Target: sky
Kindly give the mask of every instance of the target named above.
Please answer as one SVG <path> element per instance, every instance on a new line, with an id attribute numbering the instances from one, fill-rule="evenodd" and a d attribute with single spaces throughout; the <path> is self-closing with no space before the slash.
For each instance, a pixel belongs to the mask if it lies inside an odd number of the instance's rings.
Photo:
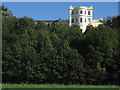
<path id="1" fill-rule="evenodd" d="M 33 18 L 35 20 L 57 20 L 58 18 L 65 19 L 69 19 L 69 7 L 70 5 L 75 6 L 93 6 L 94 10 L 93 11 L 93 16 L 94 14 L 93 18 L 96 19 L 105 18 L 109 16 L 114 16 L 118 15 L 118 2 L 3 2 L 3 5 L 9 9 L 10 10 L 12 10 L 13 15 L 17 17 L 21 17 L 26 16 Z"/>
<path id="2" fill-rule="evenodd" d="M 3 2 L 119 2 L 120 0 L 0 0 Z"/>

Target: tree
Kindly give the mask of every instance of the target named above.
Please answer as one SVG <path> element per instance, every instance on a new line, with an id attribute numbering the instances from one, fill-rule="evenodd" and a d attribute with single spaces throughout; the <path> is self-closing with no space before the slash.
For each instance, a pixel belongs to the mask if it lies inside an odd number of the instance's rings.
<path id="1" fill-rule="evenodd" d="M 3 5 L 1 6 L 0 7 L 2 7 L 2 15 L 3 19 L 6 17 L 14 16 L 13 15 L 11 10 L 7 10 L 9 9 L 7 8 Z"/>
<path id="2" fill-rule="evenodd" d="M 110 25 L 109 27 L 109 23 L 102 25 L 97 26 L 99 27 L 88 26 L 86 32 L 84 33 L 80 30 L 79 26 L 74 25 L 70 27 L 65 27 L 61 24 L 57 23 L 50 26 L 47 26 L 44 22 L 40 22 L 36 24 L 34 22 L 32 18 L 25 17 L 19 18 L 17 18 L 13 16 L 6 16 L 5 14 L 2 25 L 3 27 L 3 35 L 2 39 L 3 49 L 3 60 L 2 62 L 3 68 L 2 72 L 3 76 L 3 82 L 6 83 L 47 83 L 54 84 L 52 83 L 61 84 L 103 84 L 101 85 L 108 84 L 119 85 L 120 79 L 119 80 L 120 72 L 120 40 L 119 36 L 120 34 L 119 25 L 116 24 L 119 23 L 119 17 L 115 17 L 110 20 Z M 6 11 L 7 9 L 3 10 Z"/>
<path id="3" fill-rule="evenodd" d="M 118 40 L 117 37 L 118 36 L 115 30 L 112 30 L 111 28 L 100 25 L 101 26 L 98 26 L 93 32 L 92 30 L 90 34 L 89 32 L 86 36 L 85 40 L 87 43 L 85 49 L 86 47 L 85 52 L 87 53 L 84 57 L 86 61 L 85 60 L 86 66 L 88 62 L 88 65 L 89 69 L 93 70 L 93 73 L 93 74 L 91 73 L 92 78 L 90 79 L 94 80 L 91 82 L 94 83 L 94 81 L 99 80 L 96 78 L 101 76 L 98 76 L 93 75 L 94 73 L 95 74 L 96 71 L 101 71 L 101 73 L 104 71 L 110 75 L 111 74 L 113 74 L 108 71 L 110 71 L 110 67 L 112 67 L 111 64 L 114 63 L 114 59 L 113 59 L 114 57 L 117 53 Z M 108 79 L 105 75 L 104 77 L 106 77 L 105 80 L 102 80 L 101 83 L 109 80 Z M 109 81 L 110 83 L 112 82 L 110 81 Z M 92 76 L 96 76 L 94 77 Z M 106 83 L 108 83 L 107 81 Z M 89 74 L 90 76 L 90 73 Z"/>
<path id="4" fill-rule="evenodd" d="M 67 41 L 68 41 L 71 48 L 76 49 L 79 53 L 81 49 L 80 48 L 80 43 L 84 37 L 82 33 L 82 29 L 81 31 L 80 28 L 81 27 L 74 25 L 71 27 L 67 29 L 69 29 L 67 34 L 66 37 Z"/>

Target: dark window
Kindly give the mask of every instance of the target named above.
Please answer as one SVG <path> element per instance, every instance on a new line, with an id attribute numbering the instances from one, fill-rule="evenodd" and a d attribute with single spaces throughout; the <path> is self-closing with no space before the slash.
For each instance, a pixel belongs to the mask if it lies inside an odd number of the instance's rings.
<path id="1" fill-rule="evenodd" d="M 72 15 L 74 15 L 74 11 L 72 11 Z"/>
<path id="2" fill-rule="evenodd" d="M 90 19 L 89 17 L 88 21 L 92 20 Z"/>
<path id="3" fill-rule="evenodd" d="M 76 21 L 77 23 L 77 19 L 76 17 Z"/>
<path id="4" fill-rule="evenodd" d="M 88 11 L 88 15 L 90 15 L 90 11 Z"/>
<path id="5" fill-rule="evenodd" d="M 82 18 L 80 18 L 80 22 L 82 22 Z"/>
<path id="6" fill-rule="evenodd" d="M 72 19 L 72 23 L 74 23 L 74 19 Z"/>
<path id="7" fill-rule="evenodd" d="M 86 10 L 85 13 L 86 15 Z"/>
<path id="8" fill-rule="evenodd" d="M 91 19 L 89 17 L 88 19 L 88 23 L 90 24 L 91 23 Z"/>
<path id="9" fill-rule="evenodd" d="M 80 14 L 82 14 L 82 10 L 80 10 Z"/>

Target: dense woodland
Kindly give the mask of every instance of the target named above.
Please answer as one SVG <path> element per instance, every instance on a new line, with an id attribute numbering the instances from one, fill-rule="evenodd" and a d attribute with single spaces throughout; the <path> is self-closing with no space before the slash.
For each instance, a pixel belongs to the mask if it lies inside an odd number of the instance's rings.
<path id="1" fill-rule="evenodd" d="M 45 25 L 42 21 L 37 24 L 35 24 L 32 18 L 27 17 L 17 18 L 7 11 L 9 10 L 3 6 L 2 33 L 2 46 L 3 48 L 2 53 L 3 57 L 2 66 L 3 83 L 33 83 L 42 84 L 46 83 L 55 84 L 70 84 L 103 85 L 120 85 L 120 16 L 105 19 L 104 24 L 97 27 L 96 28 L 92 26 L 88 26 L 86 31 L 84 34 L 79 28 L 79 26 L 74 25 L 71 27 L 64 27 L 64 25 L 58 23 L 50 26 Z"/>

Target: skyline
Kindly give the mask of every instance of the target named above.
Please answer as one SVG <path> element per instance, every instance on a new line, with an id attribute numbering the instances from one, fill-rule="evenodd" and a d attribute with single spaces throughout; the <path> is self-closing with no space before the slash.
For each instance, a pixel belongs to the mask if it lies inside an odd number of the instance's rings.
<path id="1" fill-rule="evenodd" d="M 5 2 L 2 4 L 10 10 L 12 10 L 13 15 L 17 17 L 21 17 L 25 16 L 33 18 L 35 20 L 57 20 L 58 18 L 65 19 L 69 19 L 69 6 L 71 5 L 75 7 L 78 6 L 93 6 L 94 10 L 93 11 L 93 19 L 107 18 L 109 16 L 114 16 L 118 15 L 118 2 Z"/>

